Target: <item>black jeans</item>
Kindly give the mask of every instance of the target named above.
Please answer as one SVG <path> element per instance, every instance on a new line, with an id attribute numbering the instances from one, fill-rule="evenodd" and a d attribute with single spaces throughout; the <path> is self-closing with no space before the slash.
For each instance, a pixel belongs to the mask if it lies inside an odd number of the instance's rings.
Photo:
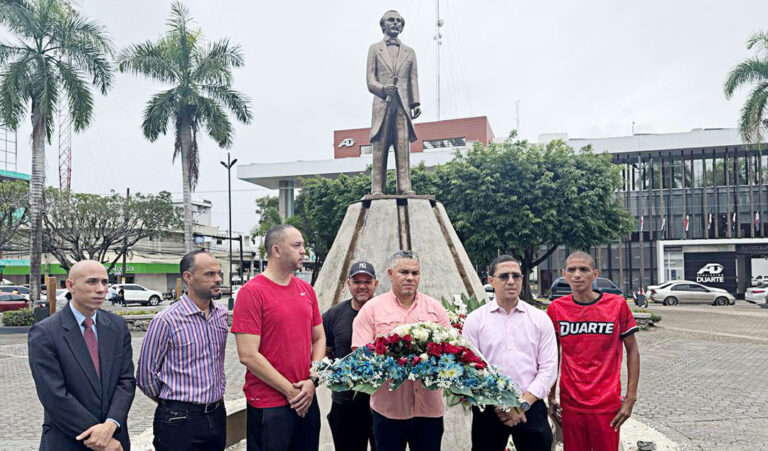
<path id="1" fill-rule="evenodd" d="M 541 399 L 532 404 L 526 415 L 526 423 L 519 423 L 515 426 L 509 427 L 502 423 L 492 407 L 488 407 L 482 412 L 476 407 L 472 406 L 472 451 L 504 451 L 511 433 L 516 451 L 550 451 L 552 443 L 552 432 L 548 422 L 546 405 Z"/>
<path id="2" fill-rule="evenodd" d="M 443 432 L 443 418 L 416 417 L 404 420 L 390 419 L 372 410 L 373 428 L 377 451 L 405 451 L 407 443 L 411 451 L 440 451 Z"/>
<path id="3" fill-rule="evenodd" d="M 317 451 L 319 447 L 320 419 L 320 413 L 316 398 L 314 398 L 306 415 L 302 418 L 288 405 L 271 408 L 257 408 L 247 405 L 247 451 Z"/>
<path id="4" fill-rule="evenodd" d="M 371 411 L 368 404 L 356 405 L 345 405 L 337 403 L 332 403 L 331 409 L 327 417 L 332 434 L 334 443 L 335 451 L 367 451 L 369 441 L 371 446 L 371 451 L 377 451 L 374 442 Z"/>
<path id="5" fill-rule="evenodd" d="M 184 403 L 169 402 L 171 403 L 161 403 L 156 409 L 153 423 L 154 439 L 153 443 L 156 451 L 175 451 L 179 450 L 192 451 L 209 451 L 224 450 L 226 445 L 226 411 L 223 401 L 218 408 L 207 413 L 198 409 L 186 407 Z"/>

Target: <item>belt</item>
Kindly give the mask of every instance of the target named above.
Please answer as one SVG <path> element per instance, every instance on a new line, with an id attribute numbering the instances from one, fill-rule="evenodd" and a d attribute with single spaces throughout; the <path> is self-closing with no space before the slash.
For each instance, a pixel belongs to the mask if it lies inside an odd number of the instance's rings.
<path id="1" fill-rule="evenodd" d="M 172 400 L 160 399 L 160 404 L 166 407 L 187 409 L 188 411 L 195 412 L 210 413 L 216 410 L 224 404 L 223 400 L 219 400 L 211 403 L 199 403 L 187 402 Z"/>

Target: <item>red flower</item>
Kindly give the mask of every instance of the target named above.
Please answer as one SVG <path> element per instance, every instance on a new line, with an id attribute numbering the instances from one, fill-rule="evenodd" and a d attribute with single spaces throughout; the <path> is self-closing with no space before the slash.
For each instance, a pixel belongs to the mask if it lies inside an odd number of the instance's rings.
<path id="1" fill-rule="evenodd" d="M 375 350 L 377 354 L 383 354 L 387 353 L 388 348 L 386 342 L 383 340 L 379 340 L 377 339 L 375 343 Z"/>
<path id="2" fill-rule="evenodd" d="M 421 358 L 418 356 L 414 356 L 411 364 L 415 366 L 416 365 L 421 361 Z"/>
<path id="3" fill-rule="evenodd" d="M 403 366 L 407 363 L 408 359 L 406 357 L 402 357 L 397 360 L 398 365 Z"/>
<path id="4" fill-rule="evenodd" d="M 476 369 L 481 370 L 485 368 L 487 366 L 485 362 L 479 361 L 481 362 L 475 362 L 474 365 Z"/>
<path id="5" fill-rule="evenodd" d="M 389 344 L 397 344 L 400 340 L 401 339 L 399 335 L 395 333 L 389 336 L 388 341 Z"/>
<path id="6" fill-rule="evenodd" d="M 443 342 L 442 347 L 444 353 L 456 354 L 458 353 L 460 349 L 456 346 L 449 343 L 444 343 Z"/>
<path id="7" fill-rule="evenodd" d="M 402 338 L 406 343 L 410 343 L 412 342 L 412 338 L 410 334 L 407 334 L 402 337 Z"/>
<path id="8" fill-rule="evenodd" d="M 376 347 L 374 344 L 370 343 L 368 344 L 366 344 L 366 348 L 371 351 L 375 351 Z"/>
<path id="9" fill-rule="evenodd" d="M 442 348 L 440 344 L 432 342 L 430 342 L 427 346 L 427 354 L 432 356 L 439 357 L 442 355 Z"/>

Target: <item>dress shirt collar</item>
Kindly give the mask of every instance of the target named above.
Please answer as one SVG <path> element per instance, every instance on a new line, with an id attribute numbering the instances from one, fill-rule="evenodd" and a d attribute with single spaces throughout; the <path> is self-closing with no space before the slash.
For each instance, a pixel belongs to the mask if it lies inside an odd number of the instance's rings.
<path id="1" fill-rule="evenodd" d="M 186 293 L 180 298 L 181 307 L 185 314 L 188 316 L 196 314 L 204 314 L 190 297 Z M 214 312 L 214 311 L 220 308 L 215 301 L 211 300 L 210 303 L 210 317 Z"/>
<path id="2" fill-rule="evenodd" d="M 398 37 L 393 38 L 385 37 L 384 40 L 385 45 L 394 45 L 399 47 L 401 44 L 401 43 Z"/>
<path id="3" fill-rule="evenodd" d="M 419 300 L 420 294 L 418 291 L 415 293 L 414 300 L 410 307 L 405 307 L 399 299 L 395 294 L 393 290 L 389 290 L 395 303 L 401 308 L 408 310 L 410 310 L 414 308 Z"/>
<path id="4" fill-rule="evenodd" d="M 84 327 L 83 323 L 86 318 L 86 316 L 74 307 L 72 301 L 69 301 L 68 303 L 71 310 L 75 317 L 76 322 L 79 326 Z M 97 311 L 94 311 L 91 316 L 94 326 L 96 323 L 96 317 Z"/>
<path id="5" fill-rule="evenodd" d="M 518 300 L 516 305 L 509 313 L 516 311 L 523 313 L 526 313 L 529 307 L 526 302 L 522 300 L 518 297 Z M 491 313 L 497 311 L 507 314 L 506 310 L 500 306 L 496 300 L 492 300 L 488 302 Z"/>

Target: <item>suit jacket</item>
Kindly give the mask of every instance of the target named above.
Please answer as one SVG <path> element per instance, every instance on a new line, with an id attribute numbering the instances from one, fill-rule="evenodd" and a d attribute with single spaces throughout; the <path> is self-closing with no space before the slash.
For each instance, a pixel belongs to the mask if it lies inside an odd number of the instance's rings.
<path id="1" fill-rule="evenodd" d="M 398 98 L 391 99 L 391 101 L 398 101 L 399 107 L 404 109 L 408 124 L 409 134 L 409 140 L 412 142 L 416 140 L 416 135 L 409 108 L 420 104 L 419 98 L 417 65 L 415 53 L 411 48 L 401 43 L 399 53 L 396 61 L 392 58 L 384 40 L 370 45 L 367 61 L 367 85 L 370 92 L 374 94 L 372 110 L 371 141 L 376 139 L 383 125 L 387 108 L 385 87 L 394 84 L 395 77 L 397 77 Z"/>
<path id="2" fill-rule="evenodd" d="M 97 313 L 96 320 L 101 377 L 98 377 L 81 331 L 70 308 L 66 307 L 31 328 L 28 335 L 29 363 L 39 398 L 44 408 L 44 418 L 40 450 L 87 450 L 82 442 L 74 438 L 92 426 L 112 418 L 121 424 L 114 435 L 126 451 L 130 449 L 127 418 L 135 393 L 135 382 L 132 358 L 131 337 L 124 319 L 111 313 L 101 310 Z"/>

